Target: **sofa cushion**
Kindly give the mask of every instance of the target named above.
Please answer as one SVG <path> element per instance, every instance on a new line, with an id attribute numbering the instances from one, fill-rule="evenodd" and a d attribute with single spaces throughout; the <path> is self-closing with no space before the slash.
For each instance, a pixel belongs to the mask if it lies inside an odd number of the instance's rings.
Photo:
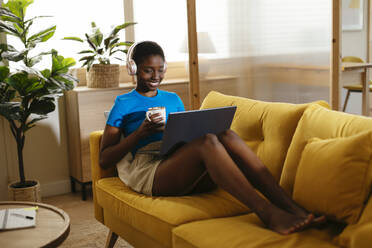
<path id="1" fill-rule="evenodd" d="M 336 237 L 336 241 L 340 246 L 345 247 L 350 247 L 352 238 L 365 226 L 368 224 L 370 225 L 372 222 L 372 198 L 370 197 L 368 202 L 358 222 L 357 223 L 348 225 L 338 237 Z M 357 246 L 352 246 L 355 247 L 359 247 Z"/>
<path id="2" fill-rule="evenodd" d="M 368 170 L 371 170 L 372 142 L 372 132 L 368 131 L 345 138 L 339 138 L 322 140 L 317 138 L 311 138 L 303 151 L 296 175 L 293 194 L 293 199 L 307 209 L 313 212 L 324 214 L 333 219 L 349 223 L 356 223 L 364 206 L 364 203 L 370 191 L 372 177 L 368 178 Z"/>
<path id="3" fill-rule="evenodd" d="M 100 179 L 96 184 L 96 196 L 98 204 L 113 215 L 156 240 L 160 243 L 167 247 L 171 247 L 171 229 L 177 226 L 188 222 L 218 217 L 232 216 L 249 212 L 246 207 L 230 195 L 224 191 L 218 190 L 208 193 L 198 195 L 179 197 L 148 197 L 144 195 L 136 193 L 129 188 L 117 177 Z"/>
<path id="4" fill-rule="evenodd" d="M 344 113 L 327 109 L 318 105 L 310 105 L 305 111 L 299 122 L 288 150 L 287 157 L 286 157 L 280 181 L 280 184 L 286 191 L 292 195 L 295 178 L 300 161 L 303 149 L 310 139 L 316 137 L 322 139 L 328 139 L 342 137 L 346 137 L 360 133 L 368 130 L 372 130 L 372 118 Z"/>
<path id="5" fill-rule="evenodd" d="M 298 122 L 304 111 L 310 104 L 300 104 L 276 103 L 253 100 L 246 98 L 226 95 L 213 91 L 207 95 L 201 106 L 202 109 L 229 106 L 237 106 L 237 110 L 234 117 L 231 127 L 246 143 L 258 156 L 268 168 L 273 175 L 275 179 L 279 180 L 286 155 Z M 319 100 L 318 104 L 328 107 L 327 103 Z"/>
<path id="6" fill-rule="evenodd" d="M 267 248 L 274 247 L 289 248 L 287 247 L 300 248 L 323 248 L 338 247 L 332 244 L 332 240 L 335 231 L 330 228 L 321 230 L 311 229 L 289 235 L 281 235 L 265 228 L 263 224 L 255 214 L 249 214 L 240 216 L 199 221 L 186 224 L 173 229 L 173 248 L 226 248 L 241 248 L 245 247 L 254 248 L 263 247 Z"/>

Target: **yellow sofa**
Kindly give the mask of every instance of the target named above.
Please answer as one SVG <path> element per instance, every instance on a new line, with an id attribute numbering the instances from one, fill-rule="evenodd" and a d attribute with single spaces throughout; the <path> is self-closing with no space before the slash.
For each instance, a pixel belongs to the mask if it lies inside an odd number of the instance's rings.
<path id="1" fill-rule="evenodd" d="M 255 214 L 229 194 L 220 189 L 204 194 L 180 197 L 148 197 L 137 193 L 128 188 L 116 175 L 116 168 L 105 170 L 101 169 L 98 162 L 100 139 L 104 131 L 97 131 L 90 134 L 90 141 L 95 218 L 108 227 L 110 232 L 107 244 L 111 248 L 118 234 L 135 247 L 155 248 L 160 247 L 188 248 L 195 247 L 209 248 L 226 247 L 351 247 L 372 247 L 372 200 L 362 199 L 362 206 L 352 220 L 349 214 L 345 219 L 354 221 L 347 225 L 330 224 L 320 229 L 312 228 L 292 235 L 282 236 L 265 228 Z M 372 119 L 329 110 L 328 104 L 323 101 L 305 104 L 272 103 L 225 95 L 212 91 L 204 100 L 201 108 L 207 108 L 236 105 L 237 109 L 231 128 L 240 135 L 260 158 L 287 192 L 296 196 L 299 200 L 321 202 L 313 196 L 309 198 L 303 197 L 302 191 L 306 190 L 306 186 L 295 187 L 304 182 L 296 177 L 297 172 L 306 178 L 306 161 L 301 160 L 302 154 L 308 143 L 314 139 L 329 140 L 333 144 L 340 139 L 358 134 L 372 129 Z M 364 173 L 369 180 L 362 180 L 369 183 L 372 179 L 371 169 Z M 308 155 L 309 159 L 319 159 L 322 157 Z M 325 145 L 323 141 L 314 140 L 315 144 Z M 329 154 L 333 158 L 337 159 L 341 156 Z M 364 188 L 369 194 L 370 184 Z M 369 159 L 363 168 L 369 168 Z M 318 166 L 317 171 L 326 168 Z M 332 189 L 331 185 L 323 188 Z M 315 178 L 323 179 L 322 175 Z M 340 210 L 338 214 L 345 214 Z"/>

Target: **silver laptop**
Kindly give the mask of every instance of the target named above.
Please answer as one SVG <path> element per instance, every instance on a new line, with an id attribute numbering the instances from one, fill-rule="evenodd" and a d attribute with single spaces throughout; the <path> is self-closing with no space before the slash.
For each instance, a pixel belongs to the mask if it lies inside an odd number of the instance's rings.
<path id="1" fill-rule="evenodd" d="M 199 110 L 194 110 L 181 112 L 171 113 L 168 115 L 168 119 L 164 131 L 162 143 L 159 154 L 163 156 L 170 153 L 180 146 L 204 135 L 209 133 L 218 134 L 230 128 L 237 106 L 229 106 L 227 107 L 214 108 Z"/>

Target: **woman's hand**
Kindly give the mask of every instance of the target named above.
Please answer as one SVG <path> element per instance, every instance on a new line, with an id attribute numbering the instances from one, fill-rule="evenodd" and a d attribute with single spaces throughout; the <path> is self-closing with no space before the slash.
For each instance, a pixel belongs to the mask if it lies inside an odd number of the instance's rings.
<path id="1" fill-rule="evenodd" d="M 164 131 L 165 124 L 163 119 L 159 113 L 157 113 L 150 116 L 151 121 L 150 121 L 145 118 L 141 125 L 138 129 L 137 131 L 141 138 L 144 138 L 154 133 Z"/>

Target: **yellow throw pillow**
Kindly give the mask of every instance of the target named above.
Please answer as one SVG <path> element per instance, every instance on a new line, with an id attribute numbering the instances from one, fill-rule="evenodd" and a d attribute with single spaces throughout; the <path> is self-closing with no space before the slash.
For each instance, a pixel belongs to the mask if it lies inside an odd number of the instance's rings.
<path id="1" fill-rule="evenodd" d="M 302 153 L 295 180 L 293 195 L 293 199 L 301 205 L 312 212 L 324 214 L 330 218 L 351 224 L 357 222 L 366 201 L 371 188 L 371 181 L 372 177 L 371 172 L 372 136 L 370 131 L 348 137 L 322 140 L 318 138 L 313 138 L 309 140 Z"/>

